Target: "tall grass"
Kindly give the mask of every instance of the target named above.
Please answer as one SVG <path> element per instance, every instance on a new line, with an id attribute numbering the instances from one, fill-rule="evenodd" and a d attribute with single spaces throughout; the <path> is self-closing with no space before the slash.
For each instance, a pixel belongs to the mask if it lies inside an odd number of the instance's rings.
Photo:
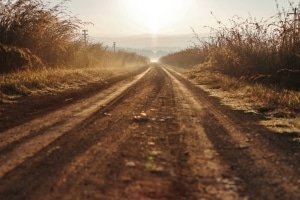
<path id="1" fill-rule="evenodd" d="M 176 66 L 184 68 L 190 68 L 200 63 L 205 62 L 206 56 L 204 53 L 204 49 L 196 48 L 188 48 L 184 50 L 179 52 L 172 53 L 168 55 L 161 58 L 160 57 L 160 62 L 161 62 L 174 66 Z"/>
<path id="2" fill-rule="evenodd" d="M 0 103 L 7 103 L 19 97 L 24 96 L 28 96 L 41 94 L 48 93 L 56 93 L 67 90 L 72 89 L 76 89 L 85 86 L 90 83 L 104 83 L 108 79 L 119 75 L 124 74 L 137 69 L 137 65 L 128 65 L 120 67 L 116 65 L 105 68 L 98 67 L 78 68 L 49 68 L 37 70 L 20 70 L 18 71 L 0 75 Z"/>
<path id="3" fill-rule="evenodd" d="M 220 89 L 229 96 L 240 100 L 251 107 L 266 112 L 272 110 L 276 113 L 284 113 L 283 116 L 297 116 L 300 110 L 300 12 L 299 14 L 300 6 L 291 2 L 288 8 L 281 8 L 276 0 L 277 10 L 277 14 L 266 19 L 258 19 L 250 15 L 247 19 L 236 16 L 230 19 L 228 25 L 220 21 L 212 14 L 218 22 L 218 27 L 209 27 L 210 33 L 209 38 L 200 38 L 196 35 L 198 42 L 192 47 L 182 51 L 170 54 L 160 59 L 160 62 L 173 66 L 189 69 L 187 74 L 188 78 L 192 79 L 201 85 L 208 85 L 203 88 L 213 89 Z M 277 114 L 279 118 L 282 114 Z"/>
<path id="4" fill-rule="evenodd" d="M 239 79 L 211 70 L 209 65 L 199 64 L 201 65 L 196 66 L 191 69 L 184 72 L 189 79 L 192 79 L 200 85 L 204 85 L 211 91 L 216 90 L 226 91 L 227 95 L 228 95 L 236 99 L 243 100 L 246 104 L 250 104 L 254 107 L 258 109 L 262 108 L 269 110 L 278 110 L 286 112 L 298 113 L 300 110 L 300 92 L 298 91 L 290 90 L 273 86 L 272 87 L 257 83 L 253 84 L 250 84 Z"/>
<path id="5" fill-rule="evenodd" d="M 65 0 L 60 3 L 52 7 L 40 0 L 17 0 L 13 1 L 6 1 L 0 14 L 0 45 L 1 55 L 0 59 L 1 67 L 1 71 L 10 71 L 22 67 L 36 67 L 39 63 L 39 67 L 45 64 L 49 66 L 54 66 L 62 62 L 67 49 L 71 43 L 77 36 L 77 32 L 84 23 L 74 16 L 71 16 L 63 5 L 68 1 Z M 33 61 L 38 61 L 37 63 L 33 63 Z"/>
<path id="6" fill-rule="evenodd" d="M 133 53 L 122 51 L 112 52 L 100 43 L 87 43 L 82 40 L 81 30 L 86 23 L 71 14 L 68 10 L 66 4 L 69 0 L 63 0 L 58 4 L 54 6 L 41 0 L 9 0 L 5 1 L 0 1 L 0 104 L 16 96 L 30 95 L 42 92 L 63 90 L 82 85 L 94 80 L 99 81 L 117 73 L 125 73 L 126 70 L 133 70 L 132 65 L 142 65 L 148 62 L 148 58 Z"/>
<path id="7" fill-rule="evenodd" d="M 103 68 L 110 67 L 120 67 L 128 65 L 137 64 L 144 64 L 149 62 L 149 59 L 145 57 L 132 52 L 129 52 L 120 50 L 115 52 L 109 50 L 104 46 L 100 43 L 90 43 L 86 45 L 79 41 L 72 43 L 68 48 L 65 56 L 63 60 L 60 64 L 61 65 L 73 68 L 99 67 Z"/>
<path id="8" fill-rule="evenodd" d="M 63 0 L 58 4 L 54 6 L 41 0 L 8 0 L 1 3 L 0 22 L 0 73 L 6 73 L 23 69 L 32 69 L 51 68 L 60 66 L 69 67 L 85 67 L 96 66 L 129 64 L 133 62 L 147 62 L 147 59 L 132 53 L 124 52 L 113 52 L 109 51 L 100 44 L 86 44 L 81 41 L 81 29 L 89 22 L 84 22 L 79 19 L 68 11 L 66 4 L 69 0 Z"/>
<path id="9" fill-rule="evenodd" d="M 195 61 L 193 65 L 208 62 L 212 69 L 231 76 L 253 81 L 281 85 L 292 88 L 299 88 L 300 84 L 300 21 L 299 17 L 300 13 L 296 12 L 295 18 L 290 14 L 300 9 L 298 5 L 291 3 L 289 9 L 281 8 L 276 1 L 278 13 L 265 20 L 263 19 L 259 20 L 251 16 L 245 19 L 237 16 L 235 16 L 229 20 L 229 25 L 226 25 L 222 22 L 216 19 L 219 25 L 218 27 L 210 27 L 210 37 L 205 39 L 199 38 L 198 44 L 190 49 L 189 49 L 162 57 L 161 62 L 172 65 L 184 67 L 190 65 L 191 60 Z M 192 57 L 198 59 L 190 59 Z"/>

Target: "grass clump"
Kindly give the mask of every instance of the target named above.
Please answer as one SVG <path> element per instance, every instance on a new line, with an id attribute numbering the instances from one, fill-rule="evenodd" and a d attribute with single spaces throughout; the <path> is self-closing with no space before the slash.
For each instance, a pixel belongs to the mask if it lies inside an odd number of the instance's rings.
<path id="1" fill-rule="evenodd" d="M 56 93 L 64 90 L 78 88 L 88 84 L 89 83 L 99 82 L 103 82 L 110 77 L 115 76 L 137 69 L 137 65 L 134 65 L 121 67 L 98 68 L 94 67 L 80 69 L 60 68 L 53 68 L 37 70 L 25 70 L 2 75 L 0 77 L 0 98 L 2 103 L 7 100 L 11 100 L 17 97 L 24 96 L 53 92 Z"/>
<path id="2" fill-rule="evenodd" d="M 211 92 L 214 92 L 214 90 L 225 91 L 227 92 L 219 94 L 224 94 L 224 96 L 220 95 L 219 97 L 223 98 L 225 96 L 235 100 L 241 104 L 247 105 L 248 106 L 240 109 L 253 109 L 257 111 L 257 112 L 266 113 L 274 111 L 282 113 L 283 117 L 287 117 L 296 116 L 300 111 L 300 92 L 298 91 L 285 89 L 280 87 L 272 86 L 267 86 L 263 84 L 258 83 L 254 83 L 250 84 L 237 78 L 225 75 L 217 71 L 212 70 L 205 65 L 200 64 L 187 71 L 184 73 L 187 77 Z"/>
<path id="3" fill-rule="evenodd" d="M 66 5 L 70 0 L 63 0 L 59 3 L 55 5 L 41 0 L 14 0 L 1 2 L 0 3 L 0 74 L 7 73 L 20 70 L 54 68 L 61 66 L 68 67 L 85 67 L 115 65 L 123 65 L 133 63 L 144 63 L 148 61 L 147 58 L 131 53 L 122 51 L 114 52 L 110 51 L 100 43 L 92 44 L 82 40 L 81 31 L 85 25 L 90 24 L 89 22 L 84 22 L 71 14 Z"/>
<path id="4" fill-rule="evenodd" d="M 125 70 L 132 70 L 131 66 L 143 65 L 149 61 L 148 58 L 130 52 L 122 51 L 112 52 L 100 43 L 90 43 L 82 38 L 82 30 L 84 26 L 91 23 L 82 21 L 68 11 L 67 4 L 70 0 L 63 0 L 59 3 L 54 5 L 41 0 L 12 0 L 10 1 L 0 1 L 0 99 L 8 99 L 15 96 L 31 95 L 36 93 L 59 90 L 75 87 L 86 84 L 91 81 L 103 79 L 118 72 L 125 72 Z"/>
<path id="5" fill-rule="evenodd" d="M 300 86 L 300 58 L 299 15 L 300 6 L 291 1 L 289 8 L 280 8 L 280 5 L 275 0 L 278 13 L 267 19 L 257 19 L 251 15 L 246 19 L 236 16 L 229 20 L 229 26 L 216 19 L 219 25 L 218 27 L 209 27 L 210 33 L 209 38 L 200 38 L 196 35 L 198 42 L 191 48 L 178 52 L 170 54 L 160 59 L 162 63 L 191 70 L 187 74 L 189 78 L 196 80 L 199 84 L 208 85 L 212 88 L 218 89 L 219 88 L 237 94 L 241 94 L 241 98 L 246 99 L 257 104 L 262 107 L 285 109 L 290 110 L 287 112 L 299 112 L 300 108 L 299 96 Z M 294 18 L 289 14 L 296 12 Z"/>
<path id="6" fill-rule="evenodd" d="M 300 88 L 300 57 L 299 18 L 299 13 L 297 13 L 295 18 L 291 17 L 289 13 L 300 10 L 300 7 L 290 3 L 290 7 L 287 10 L 280 7 L 277 2 L 278 13 L 266 20 L 262 19 L 258 20 L 254 17 L 250 16 L 246 19 L 236 16 L 229 20 L 229 26 L 217 20 L 219 27 L 210 27 L 210 36 L 207 38 L 200 38 L 196 36 L 199 41 L 194 47 L 162 57 L 160 61 L 167 64 L 183 67 L 196 65 L 202 63 L 209 62 L 212 69 L 227 75 L 238 78 L 243 78 L 243 80 L 258 83 L 281 86 L 284 88 L 296 89 Z"/>

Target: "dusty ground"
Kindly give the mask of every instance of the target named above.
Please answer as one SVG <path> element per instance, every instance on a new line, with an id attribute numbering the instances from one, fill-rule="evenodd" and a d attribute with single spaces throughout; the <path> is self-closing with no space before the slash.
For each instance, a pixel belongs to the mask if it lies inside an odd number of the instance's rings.
<path id="1" fill-rule="evenodd" d="M 233 110 L 219 102 L 218 98 L 210 96 L 200 88 L 195 86 L 174 72 L 155 65 L 147 69 L 142 69 L 133 73 L 108 80 L 106 84 L 93 84 L 81 90 L 71 91 L 58 95 L 51 95 L 39 97 L 29 97 L 22 99 L 16 104 L 0 105 L 0 164 L 0 199 L 118 199 L 270 199 L 300 199 L 300 164 L 299 143 L 295 143 L 291 135 L 278 135 L 260 125 L 263 116 Z"/>

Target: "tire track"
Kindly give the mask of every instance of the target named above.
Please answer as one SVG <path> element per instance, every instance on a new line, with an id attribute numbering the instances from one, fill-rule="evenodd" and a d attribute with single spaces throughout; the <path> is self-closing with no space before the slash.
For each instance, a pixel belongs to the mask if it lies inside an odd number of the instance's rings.
<path id="1" fill-rule="evenodd" d="M 24 124 L 1 133 L 0 138 L 0 150 L 6 154 L 1 154 L 0 159 L 0 178 L 30 157 L 70 130 L 77 126 L 100 109 L 104 108 L 114 100 L 119 98 L 151 70 L 151 67 L 148 70 L 137 76 L 129 80 L 125 80 L 88 99 L 86 99 L 62 109 L 49 114 L 45 116 L 31 121 Z M 23 143 L 18 144 L 19 140 Z M 26 141 L 22 141 L 23 138 Z"/>
<path id="2" fill-rule="evenodd" d="M 107 200 L 148 199 L 187 199 L 191 200 L 198 199 L 299 199 L 299 171 L 281 161 L 285 154 L 267 145 L 253 134 L 245 124 L 236 121 L 225 107 L 215 104 L 202 92 L 174 71 L 158 66 L 152 66 L 148 71 L 135 78 L 110 87 L 102 93 L 72 105 L 66 109 L 49 114 L 53 117 L 45 123 L 36 119 L 36 130 L 15 129 L 19 134 L 5 143 L 3 134 L 0 135 L 0 159 L 7 167 L 14 156 L 13 152 L 26 152 L 16 159 L 19 163 L 12 163 L 12 168 L 0 178 L 0 199 L 103 199 Z M 128 89 L 120 90 L 122 83 Z M 35 128 L 29 125 L 25 128 Z M 116 91 L 121 93 L 114 95 Z"/>
<path id="3" fill-rule="evenodd" d="M 236 184 L 241 184 L 240 193 L 243 196 L 247 195 L 253 199 L 300 199 L 298 192 L 300 188 L 299 177 L 295 168 L 278 161 L 286 159 L 283 155 L 275 149 L 270 149 L 258 139 L 254 137 L 252 132 L 249 132 L 249 128 L 244 128 L 241 123 L 238 125 L 229 117 L 223 111 L 218 109 L 200 94 L 204 93 L 195 94 L 195 89 L 191 90 L 190 88 L 194 87 L 188 81 L 172 70 L 168 69 L 170 75 L 173 79 L 177 86 L 185 96 L 188 96 L 193 105 L 198 105 L 199 110 L 195 111 L 201 113 L 201 125 L 199 126 L 203 127 L 205 133 L 210 142 L 221 157 L 221 158 L 229 167 L 229 174 L 235 175 L 238 178 Z M 269 159 L 270 157 L 274 157 L 276 155 L 277 159 Z"/>
<path id="4" fill-rule="evenodd" d="M 246 195 L 240 193 L 243 184 L 237 175 L 230 172 L 230 165 L 227 164 L 219 154 L 217 149 L 209 136 L 209 134 L 203 125 L 206 111 L 207 113 L 206 107 L 202 101 L 201 102 L 196 99 L 196 95 L 189 90 L 184 84 L 173 75 L 175 72 L 170 73 L 170 69 L 166 70 L 164 67 L 165 71 L 171 79 L 173 83 L 173 87 L 175 95 L 177 109 L 179 110 L 179 124 L 181 124 L 181 131 L 184 132 L 188 142 L 187 150 L 189 154 L 189 162 L 192 172 L 189 176 L 197 186 L 197 188 L 194 192 L 198 199 L 247 199 Z M 215 120 L 213 123 L 209 123 L 208 126 L 214 126 L 216 122 Z"/>

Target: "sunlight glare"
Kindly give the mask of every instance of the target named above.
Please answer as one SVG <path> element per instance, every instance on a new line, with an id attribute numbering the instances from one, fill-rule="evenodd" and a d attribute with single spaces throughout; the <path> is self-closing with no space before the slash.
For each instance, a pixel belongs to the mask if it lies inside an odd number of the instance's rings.
<path id="1" fill-rule="evenodd" d="M 186 3 L 184 3 L 184 0 L 127 0 L 124 6 L 131 18 L 132 22 L 140 31 L 151 33 L 155 35 L 159 33 L 163 33 L 165 29 L 169 29 L 175 26 L 176 22 L 185 14 Z"/>

